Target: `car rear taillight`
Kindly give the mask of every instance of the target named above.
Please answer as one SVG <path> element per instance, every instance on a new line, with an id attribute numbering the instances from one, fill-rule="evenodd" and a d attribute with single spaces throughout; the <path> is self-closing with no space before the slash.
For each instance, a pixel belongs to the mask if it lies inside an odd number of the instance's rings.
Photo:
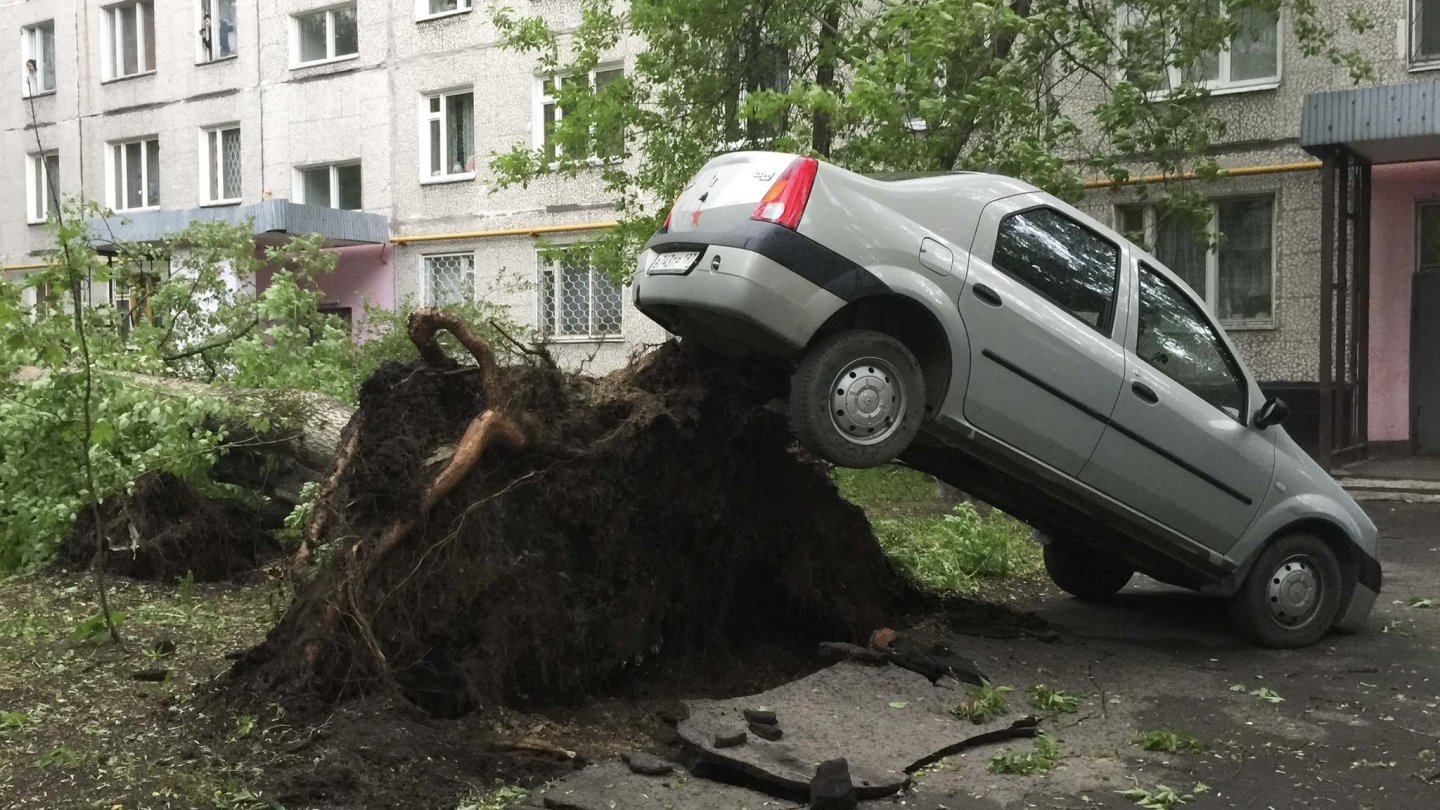
<path id="1" fill-rule="evenodd" d="M 669 231 L 674 211 L 674 205 L 672 205 L 671 209 L 668 211 L 661 228 L 662 233 Z"/>
<path id="2" fill-rule="evenodd" d="M 818 168 L 818 160 L 806 156 L 795 159 L 780 175 L 764 196 L 752 215 L 750 219 L 771 222 L 793 230 L 797 229 L 810 195 Z"/>

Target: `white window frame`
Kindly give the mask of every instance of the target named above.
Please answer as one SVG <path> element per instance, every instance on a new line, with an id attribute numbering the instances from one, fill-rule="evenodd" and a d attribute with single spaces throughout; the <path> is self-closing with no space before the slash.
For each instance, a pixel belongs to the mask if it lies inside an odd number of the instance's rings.
<path id="1" fill-rule="evenodd" d="M 1285 52 L 1285 28 L 1286 14 L 1283 8 L 1276 14 L 1276 67 L 1274 76 L 1234 81 L 1229 80 L 1231 53 L 1231 47 L 1221 48 L 1217 53 L 1217 79 L 1194 82 L 1194 86 L 1205 88 L 1211 96 L 1267 90 L 1279 87 L 1283 80 Z M 1169 88 L 1162 88 L 1149 92 L 1150 97 L 1164 97 L 1184 83 L 1183 71 L 1172 65 L 1167 66 Z M 1129 24 L 1130 8 L 1120 3 L 1115 7 L 1117 32 Z M 1122 70 L 1119 79 L 1125 78 Z"/>
<path id="2" fill-rule="evenodd" d="M 305 68 L 335 63 L 358 58 L 360 46 L 358 2 L 350 2 L 294 13 L 290 18 L 291 37 L 290 64 L 291 69 Z M 302 19 L 321 14 L 325 15 L 326 31 L 326 54 L 324 58 L 307 61 L 302 61 L 301 33 L 300 28 Z M 336 34 L 335 13 L 346 8 L 355 9 L 357 16 L 357 37 L 355 53 L 336 54 Z"/>
<path id="3" fill-rule="evenodd" d="M 32 85 L 26 63 L 33 58 L 37 63 L 36 78 L 42 77 L 46 74 L 47 63 L 44 51 L 38 40 L 42 31 L 48 30 L 51 42 L 51 60 L 55 57 L 55 22 L 53 19 L 36 22 L 21 29 L 21 88 L 22 98 L 39 97 L 56 93 L 56 86 L 35 89 Z M 50 72 L 57 86 L 56 64 L 48 64 Z"/>
<path id="4" fill-rule="evenodd" d="M 600 274 L 593 266 L 589 268 L 588 281 L 590 287 L 587 298 L 589 305 L 589 329 L 584 335 L 558 335 L 561 319 L 561 297 L 557 288 L 552 287 L 549 293 L 553 309 L 553 315 L 556 334 L 545 334 L 545 316 L 543 305 L 546 292 L 544 276 L 547 264 L 554 268 L 550 282 L 557 287 L 560 283 L 562 266 L 561 262 L 551 261 L 543 249 L 537 249 L 536 254 L 537 263 L 536 268 L 535 330 L 543 342 L 554 344 L 567 344 L 582 343 L 586 344 L 620 342 L 625 341 L 625 286 L 620 287 L 619 330 L 612 334 L 596 333 L 594 326 L 594 281 Z M 558 246 L 562 251 L 564 246 Z"/>
<path id="5" fill-rule="evenodd" d="M 237 121 L 209 127 L 201 129 L 199 152 L 200 157 L 199 198 L 203 205 L 232 205 L 241 201 L 243 194 L 243 139 L 241 143 L 240 172 L 242 189 L 241 194 L 233 197 L 223 197 L 226 167 L 223 141 L 225 133 L 230 131 L 241 132 L 241 126 Z M 215 187 L 220 197 L 211 197 L 211 187 L 212 173 L 214 173 Z M 212 138 L 215 149 L 211 152 Z"/>
<path id="6" fill-rule="evenodd" d="M 338 210 L 363 210 L 364 203 L 363 184 L 364 173 L 360 159 L 323 164 L 313 164 L 294 167 L 292 180 L 293 196 L 298 203 L 326 207 Z M 339 193 L 338 170 L 351 167 L 361 168 L 361 209 L 341 209 L 339 205 Z M 329 175 L 329 200 L 323 203 L 308 199 L 305 194 L 304 173 L 318 170 L 326 170 Z"/>
<path id="7" fill-rule="evenodd" d="M 477 251 L 456 251 L 422 254 L 420 260 L 421 300 L 428 306 L 445 306 L 447 305 L 433 299 L 434 292 L 427 263 L 430 259 L 455 258 L 468 258 L 471 263 L 472 287 L 469 298 L 463 303 L 469 304 L 475 301 L 475 287 L 478 282 L 476 275 L 478 263 L 477 258 Z"/>
<path id="8" fill-rule="evenodd" d="M 128 0 L 103 7 L 105 34 L 102 38 L 102 62 L 103 74 L 107 82 L 154 74 L 156 66 L 147 62 L 147 50 L 145 46 L 145 35 L 147 20 L 151 34 L 157 38 L 150 49 L 155 51 L 158 59 L 158 39 L 153 20 L 154 0 Z M 123 74 L 123 27 L 117 23 L 120 10 L 130 7 L 136 8 L 136 24 L 137 72 Z"/>
<path id="9" fill-rule="evenodd" d="M 535 102 L 532 112 L 532 143 L 534 148 L 543 152 L 545 148 L 545 105 L 555 104 L 556 126 L 558 127 L 564 116 L 563 108 L 559 106 L 558 99 L 547 91 L 546 84 L 551 79 L 555 79 L 557 91 L 565 81 L 577 78 L 581 74 L 551 73 L 542 73 L 535 76 L 533 81 Z M 623 77 L 627 75 L 623 62 L 618 61 L 598 65 L 584 75 L 593 91 L 596 81 L 596 74 L 620 71 Z M 586 156 L 586 160 L 594 165 L 619 162 L 621 157 L 602 157 L 593 154 Z M 556 143 L 555 152 L 557 160 L 549 163 L 551 168 L 558 166 L 558 159 L 563 158 L 561 147 Z"/>
<path id="10" fill-rule="evenodd" d="M 1214 197 L 1209 199 L 1210 214 L 1206 232 L 1207 242 L 1205 264 L 1205 290 L 1195 292 L 1201 298 L 1206 310 L 1226 331 L 1268 330 L 1276 328 L 1276 283 L 1279 265 L 1277 220 L 1280 208 L 1278 192 L 1258 191 L 1257 192 Z M 1219 252 L 1214 246 L 1218 238 L 1219 205 L 1226 201 L 1268 198 L 1271 202 L 1270 289 L 1270 314 L 1269 318 L 1243 319 L 1222 319 L 1215 315 L 1219 288 Z M 1158 212 L 1156 204 L 1138 202 L 1116 205 L 1112 213 L 1116 231 L 1120 233 L 1121 209 L 1141 207 L 1143 211 L 1145 243 L 1150 247 L 1156 245 Z M 1152 253 L 1155 262 L 1175 272 Z"/>
<path id="11" fill-rule="evenodd" d="M 54 156 L 58 162 L 59 153 L 55 150 L 26 155 L 26 219 L 28 224 L 42 224 L 47 221 L 50 210 L 49 206 L 52 183 L 54 190 L 54 202 L 57 207 L 60 203 L 58 178 L 52 178 L 45 160 Z M 36 188 L 44 188 L 44 193 L 38 192 Z"/>
<path id="12" fill-rule="evenodd" d="M 471 12 L 472 8 L 472 0 L 457 0 L 457 8 L 452 10 L 445 10 L 438 12 L 430 12 L 430 0 L 416 0 L 416 21 L 420 22 L 441 19 Z"/>
<path id="13" fill-rule="evenodd" d="M 475 170 L 452 173 L 448 172 L 448 165 L 442 165 L 442 173 L 434 174 L 430 161 L 432 154 L 430 146 L 430 124 L 438 120 L 440 127 L 441 151 L 440 158 L 443 164 L 448 164 L 446 146 L 449 142 L 448 115 L 448 99 L 455 96 L 470 94 L 472 104 L 472 118 L 477 112 L 474 87 L 463 86 L 422 95 L 419 108 L 419 126 L 420 184 L 439 184 L 472 180 L 477 176 Z M 472 138 L 470 161 L 478 165 L 478 153 L 476 139 Z M 430 110 L 431 100 L 440 98 L 440 108 L 437 113 Z M 472 119 L 472 127 L 476 125 Z"/>
<path id="14" fill-rule="evenodd" d="M 215 55 L 219 53 L 220 32 L 216 10 L 217 0 L 200 0 L 197 6 L 196 29 L 197 33 L 196 42 L 197 53 L 196 64 L 209 64 L 227 61 L 237 58 L 240 52 L 239 33 L 239 0 L 235 1 L 235 13 L 236 41 L 234 53 L 226 55 Z M 206 13 L 211 16 L 211 27 L 210 36 L 211 42 L 210 55 L 207 56 L 205 46 L 199 35 Z"/>
<path id="15" fill-rule="evenodd" d="M 149 199 L 149 183 L 151 167 L 148 160 L 149 151 L 146 145 L 150 142 L 159 140 L 158 135 L 108 142 L 105 154 L 105 163 L 107 194 L 114 212 L 126 212 L 155 210 L 159 208 L 159 201 Z M 118 187 L 115 182 L 116 163 L 125 161 L 125 147 L 136 143 L 141 144 L 141 175 L 140 184 L 146 199 L 143 205 L 131 208 L 123 206 L 128 196 L 124 193 L 125 189 Z M 122 166 L 121 176 L 125 177 L 129 175 Z"/>

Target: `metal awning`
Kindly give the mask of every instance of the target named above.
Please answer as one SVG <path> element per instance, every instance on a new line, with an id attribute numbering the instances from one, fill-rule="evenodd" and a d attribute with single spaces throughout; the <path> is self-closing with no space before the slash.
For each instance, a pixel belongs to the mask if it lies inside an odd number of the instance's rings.
<path id="1" fill-rule="evenodd" d="M 98 243 L 129 242 L 154 242 L 182 230 L 194 221 L 220 221 L 237 224 L 250 219 L 257 244 L 280 244 L 292 236 L 318 234 L 324 236 L 326 248 L 385 243 L 390 237 L 388 220 L 384 215 L 294 203 L 283 199 L 270 199 L 251 205 L 144 211 L 118 214 L 108 219 L 94 219 L 89 222 L 90 237 Z"/>
<path id="2" fill-rule="evenodd" d="M 1308 94 L 1303 101 L 1300 144 L 1307 152 L 1323 158 L 1337 147 L 1344 147 L 1372 165 L 1440 158 L 1440 81 L 1431 80 L 1373 87 L 1361 87 Z"/>

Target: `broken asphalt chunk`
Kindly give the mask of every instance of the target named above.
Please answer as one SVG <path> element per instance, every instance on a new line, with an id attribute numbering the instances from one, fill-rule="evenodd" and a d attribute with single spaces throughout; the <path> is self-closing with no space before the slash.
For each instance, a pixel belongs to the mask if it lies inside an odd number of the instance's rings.
<path id="1" fill-rule="evenodd" d="M 776 725 L 751 722 L 748 727 L 751 733 L 768 741 L 777 741 L 783 737 L 783 731 Z"/>
<path id="2" fill-rule="evenodd" d="M 667 775 L 673 772 L 675 768 L 674 764 L 659 757 L 643 752 L 628 752 L 622 754 L 621 758 L 633 773 L 650 776 L 658 776 Z"/>
<path id="3" fill-rule="evenodd" d="M 747 741 L 748 735 L 744 729 L 732 728 L 728 728 L 716 733 L 714 737 L 714 747 L 719 749 L 736 747 L 742 745 Z"/>
<path id="4" fill-rule="evenodd" d="M 743 710 L 743 716 L 747 722 L 773 726 L 778 724 L 777 717 L 773 710 L 757 708 L 748 708 Z"/>
<path id="5" fill-rule="evenodd" d="M 844 758 L 838 758 L 821 763 L 817 768 L 816 773 L 810 785 L 810 810 L 851 810 L 857 806 L 858 800 L 849 770 L 848 761 Z"/>

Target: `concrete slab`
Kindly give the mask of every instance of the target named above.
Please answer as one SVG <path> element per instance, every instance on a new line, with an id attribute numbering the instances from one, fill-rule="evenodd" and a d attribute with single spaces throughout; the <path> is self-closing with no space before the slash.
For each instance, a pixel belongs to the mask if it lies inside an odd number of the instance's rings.
<path id="1" fill-rule="evenodd" d="M 968 697 L 966 690 L 933 686 L 921 675 L 893 666 L 877 667 L 841 662 L 805 678 L 758 695 L 726 700 L 689 702 L 690 717 L 678 725 L 678 734 L 707 760 L 771 784 L 780 790 L 804 796 L 820 762 L 846 757 L 859 797 L 870 800 L 898 792 L 910 782 L 906 767 L 937 750 L 987 732 L 1008 728 L 1022 711 L 981 726 L 955 717 L 948 711 Z M 748 708 L 774 709 L 785 737 L 773 742 L 751 735 L 745 744 L 727 749 L 714 746 L 717 733 L 733 728 L 744 728 L 743 711 Z"/>
<path id="2" fill-rule="evenodd" d="M 1335 478 L 1406 479 L 1424 481 L 1440 481 L 1440 456 L 1400 456 L 1370 458 L 1344 466 L 1335 471 Z"/>

